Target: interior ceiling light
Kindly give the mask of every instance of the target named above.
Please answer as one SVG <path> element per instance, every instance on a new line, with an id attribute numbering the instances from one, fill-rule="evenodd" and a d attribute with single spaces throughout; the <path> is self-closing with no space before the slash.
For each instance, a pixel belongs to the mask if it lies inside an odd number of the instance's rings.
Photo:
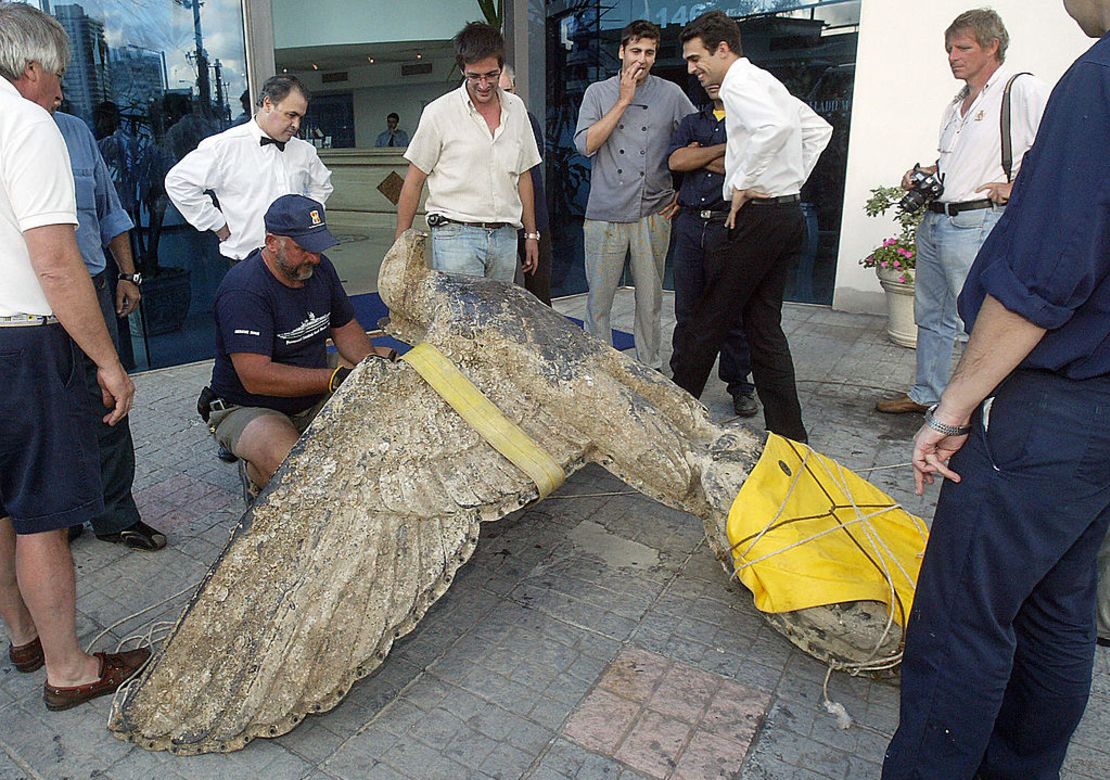
<path id="1" fill-rule="evenodd" d="M 319 70 L 318 66 L 316 63 L 312 63 L 311 68 L 315 71 Z"/>
<path id="2" fill-rule="evenodd" d="M 375 61 L 373 57 L 368 57 L 368 62 L 372 65 Z"/>
<path id="3" fill-rule="evenodd" d="M 422 53 L 418 52 L 416 54 L 416 59 L 422 59 Z"/>

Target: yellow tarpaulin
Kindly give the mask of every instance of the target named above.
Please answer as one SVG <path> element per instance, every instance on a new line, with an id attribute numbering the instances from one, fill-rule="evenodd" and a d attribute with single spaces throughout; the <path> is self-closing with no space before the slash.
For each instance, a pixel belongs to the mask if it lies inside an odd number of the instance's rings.
<path id="1" fill-rule="evenodd" d="M 920 519 L 899 508 L 896 502 L 873 485 L 832 460 L 802 445 L 770 433 L 762 456 L 738 494 L 728 515 L 727 530 L 738 578 L 752 591 L 758 610 L 777 613 L 835 603 L 868 600 L 886 602 L 897 624 L 905 627 L 928 532 Z"/>

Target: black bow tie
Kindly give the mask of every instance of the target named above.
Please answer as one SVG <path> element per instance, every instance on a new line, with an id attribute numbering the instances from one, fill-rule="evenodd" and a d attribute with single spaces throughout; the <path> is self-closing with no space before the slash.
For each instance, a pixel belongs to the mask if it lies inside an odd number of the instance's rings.
<path id="1" fill-rule="evenodd" d="M 286 146 L 286 142 L 276 140 L 267 136 L 260 137 L 260 146 L 264 147 L 269 144 L 275 145 L 279 151 L 283 152 Z"/>

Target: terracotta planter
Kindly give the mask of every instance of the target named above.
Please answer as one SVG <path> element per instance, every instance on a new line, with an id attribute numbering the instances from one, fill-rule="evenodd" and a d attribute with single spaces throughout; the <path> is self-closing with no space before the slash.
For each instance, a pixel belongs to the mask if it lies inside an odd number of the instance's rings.
<path id="1" fill-rule="evenodd" d="M 876 269 L 877 275 L 886 294 L 888 316 L 887 333 L 891 341 L 898 345 L 910 348 L 916 348 L 916 327 L 914 315 L 914 285 L 898 282 L 901 272 L 892 270 Z"/>

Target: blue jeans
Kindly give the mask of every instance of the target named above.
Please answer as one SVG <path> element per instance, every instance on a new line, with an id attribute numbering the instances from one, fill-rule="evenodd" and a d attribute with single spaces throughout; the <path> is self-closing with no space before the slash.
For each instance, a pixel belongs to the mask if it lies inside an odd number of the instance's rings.
<path id="1" fill-rule="evenodd" d="M 676 322 L 673 335 L 672 371 L 681 350 L 686 326 L 704 293 L 709 266 L 708 261 L 709 253 L 726 242 L 727 230 L 724 225 L 724 215 L 706 220 L 684 209 L 674 220 L 675 237 L 673 258 L 674 300 Z M 751 357 L 741 319 L 730 330 L 720 349 L 718 372 L 719 378 L 726 383 L 729 395 L 752 394 L 756 389 L 749 379 L 752 368 Z"/>
<path id="2" fill-rule="evenodd" d="M 917 231 L 914 311 L 917 330 L 915 382 L 907 395 L 918 404 L 931 405 L 938 402 L 951 374 L 954 343 L 958 335 L 963 333 L 963 324 L 958 315 L 956 303 L 970 268 L 980 248 L 1004 211 L 1002 206 L 962 212 L 953 217 L 928 211 Z"/>
<path id="3" fill-rule="evenodd" d="M 1077 381 L 1040 371 L 1017 370 L 996 389 L 987 415 L 981 408 L 972 419 L 973 431 L 950 462 L 961 482 L 943 482 L 908 624 L 902 671 L 900 726 L 887 750 L 883 780 L 957 780 L 1013 778 L 1055 780 L 1088 699 L 1095 646 L 1096 555 L 1110 519 L 1110 376 Z"/>
<path id="4" fill-rule="evenodd" d="M 492 229 L 449 223 L 432 229 L 432 268 L 448 273 L 488 278 L 513 283 L 517 265 L 517 229 L 509 225 Z"/>

